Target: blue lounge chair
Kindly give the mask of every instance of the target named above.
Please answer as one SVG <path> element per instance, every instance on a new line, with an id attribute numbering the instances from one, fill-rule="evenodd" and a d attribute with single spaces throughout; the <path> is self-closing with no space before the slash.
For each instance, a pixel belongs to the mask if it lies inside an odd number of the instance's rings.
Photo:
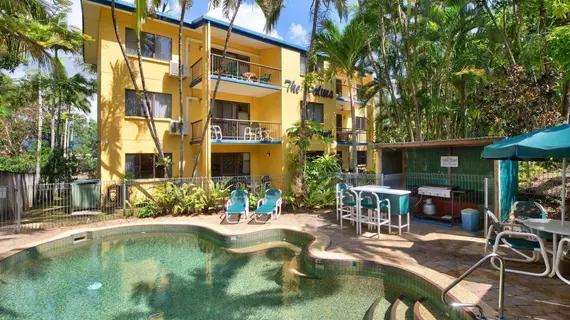
<path id="1" fill-rule="evenodd" d="M 257 219 L 263 215 L 270 215 L 275 219 L 281 214 L 281 210 L 282 200 L 281 196 L 282 194 L 281 190 L 277 189 L 269 189 L 265 191 L 265 198 L 258 200 L 257 208 L 254 212 L 254 218 L 256 222 L 260 222 Z"/>
<path id="2" fill-rule="evenodd" d="M 232 223 L 236 224 L 240 222 L 240 218 L 243 213 L 244 217 L 245 215 L 244 220 L 248 218 L 249 214 L 248 195 L 247 190 L 235 190 L 231 192 L 231 198 L 226 204 L 226 216 L 225 218 L 228 223 Z M 233 215 L 238 215 L 238 219 L 237 222 L 231 222 L 229 217 Z"/>

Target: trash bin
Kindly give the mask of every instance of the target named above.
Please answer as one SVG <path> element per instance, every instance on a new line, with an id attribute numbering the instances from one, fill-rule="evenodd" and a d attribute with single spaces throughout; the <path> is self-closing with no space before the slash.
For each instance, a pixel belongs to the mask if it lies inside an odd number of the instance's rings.
<path id="1" fill-rule="evenodd" d="M 479 211 L 471 208 L 468 208 L 461 210 L 462 226 L 463 230 L 469 231 L 471 232 L 475 232 L 479 230 Z"/>

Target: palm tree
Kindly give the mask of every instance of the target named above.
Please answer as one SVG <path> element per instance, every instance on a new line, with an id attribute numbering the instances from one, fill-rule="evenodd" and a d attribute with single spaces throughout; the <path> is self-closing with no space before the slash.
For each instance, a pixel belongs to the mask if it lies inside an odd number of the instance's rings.
<path id="1" fill-rule="evenodd" d="M 221 60 L 221 63 L 224 64 L 231 35 L 235 19 L 240 7 L 245 0 L 210 0 L 210 7 L 215 8 L 222 6 L 225 17 L 230 19 Z M 255 0 L 254 2 L 260 7 L 265 17 L 266 21 L 264 28 L 266 32 L 272 31 L 279 18 L 283 4 L 283 0 Z M 200 159 L 206 134 L 207 134 L 209 125 L 212 115 L 212 110 L 215 109 L 216 99 L 221 77 L 217 77 L 215 87 L 212 96 L 210 106 L 199 143 L 199 148 L 194 160 L 194 164 L 192 172 L 192 177 L 196 176 L 198 164 Z"/>
<path id="2" fill-rule="evenodd" d="M 316 62 L 316 56 L 314 53 L 314 48 L 315 40 L 321 7 L 323 7 L 327 10 L 334 6 L 340 19 L 346 19 L 348 15 L 347 0 L 312 0 L 311 9 L 311 21 L 312 25 L 308 51 L 307 52 L 307 60 L 305 66 L 305 75 L 307 75 L 315 70 Z M 305 81 L 303 83 L 303 100 L 301 104 L 300 117 L 300 139 L 302 140 L 306 139 L 305 130 L 306 132 L 306 109 L 308 101 L 309 88 L 311 84 Z M 299 151 L 299 168 L 305 168 L 305 149 L 301 148 Z M 300 184 L 304 187 L 304 169 L 300 171 Z"/>
<path id="3" fill-rule="evenodd" d="M 181 0 L 181 12 L 179 22 L 178 52 L 178 63 L 179 71 L 178 69 L 179 99 L 179 122 L 181 127 L 183 128 L 183 107 L 184 104 L 183 99 L 183 94 L 182 75 L 183 71 L 182 58 L 182 36 L 185 13 L 187 8 L 190 9 L 193 3 L 193 0 Z M 180 151 L 179 172 L 179 176 L 182 177 L 184 176 L 184 138 L 183 129 L 180 135 Z"/>
<path id="4" fill-rule="evenodd" d="M 139 98 L 144 117 L 152 139 L 155 145 L 160 161 L 165 164 L 167 162 L 163 151 L 161 142 L 155 125 L 154 118 L 152 113 L 150 100 L 147 93 L 146 81 L 144 75 L 144 70 L 142 64 L 142 60 L 140 38 L 140 30 L 147 18 L 151 15 L 153 10 L 158 7 L 160 3 L 154 0 L 150 3 L 144 0 L 139 0 L 135 1 L 135 30 L 137 46 L 137 55 L 142 88 L 138 87 L 137 78 L 128 56 L 119 32 L 116 15 L 115 0 L 111 1 L 111 13 L 115 35 L 120 48 L 129 73 L 134 90 L 136 94 Z M 164 170 L 166 176 L 168 170 Z"/>
<path id="5" fill-rule="evenodd" d="M 356 120 L 356 113 L 354 99 L 352 92 L 354 78 L 358 73 L 360 63 L 365 55 L 366 43 L 366 34 L 362 32 L 362 25 L 356 20 L 351 21 L 341 32 L 336 24 L 330 20 L 325 20 L 322 24 L 322 28 L 315 37 L 315 52 L 322 56 L 329 64 L 326 72 L 328 78 L 334 78 L 338 72 L 346 75 L 348 79 L 348 86 L 350 101 L 352 124 L 352 133 L 353 165 L 354 173 L 358 173 L 357 160 L 357 143 Z"/>

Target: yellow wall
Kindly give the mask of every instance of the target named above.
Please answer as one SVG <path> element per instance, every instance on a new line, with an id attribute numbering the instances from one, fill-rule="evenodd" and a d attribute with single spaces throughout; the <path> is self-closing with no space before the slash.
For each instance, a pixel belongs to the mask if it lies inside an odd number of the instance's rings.
<path id="1" fill-rule="evenodd" d="M 97 41 L 98 47 L 98 120 L 100 175 L 101 180 L 118 180 L 124 178 L 126 153 L 157 153 L 156 148 L 143 117 L 125 116 L 125 90 L 134 88 L 115 36 L 109 8 L 94 6 L 85 10 L 100 10 Z M 279 175 L 287 170 L 287 157 L 286 130 L 299 120 L 300 104 L 302 93 L 287 92 L 286 80 L 290 80 L 301 86 L 303 79 L 300 70 L 300 53 L 286 48 L 276 47 L 261 49 L 246 46 L 233 40 L 230 44 L 229 52 L 233 50 L 243 55 L 251 54 L 251 61 L 263 65 L 281 69 L 281 90 L 261 97 L 254 97 L 220 92 L 216 99 L 250 103 L 250 120 L 281 123 L 281 145 L 240 145 L 212 144 L 207 133 L 198 171 L 199 176 L 211 175 L 211 152 L 249 152 L 251 156 L 251 175 Z M 184 116 L 190 123 L 207 118 L 212 88 L 209 80 L 210 48 L 223 45 L 223 39 L 212 38 L 210 25 L 206 24 L 198 30 L 183 30 L 182 61 L 191 65 L 202 58 L 203 81 L 200 89 L 190 89 L 190 78 L 183 80 L 183 113 L 190 112 Z M 169 77 L 169 62 L 143 58 L 143 67 L 148 91 L 172 94 L 172 119 L 154 119 L 164 152 L 172 154 L 172 169 L 174 178 L 179 176 L 178 164 L 179 160 L 180 135 L 169 135 L 169 120 L 178 120 L 180 115 L 177 77 Z M 339 104 L 343 103 L 334 98 L 315 97 L 310 93 L 309 101 L 324 104 L 324 128 L 335 133 L 337 112 L 345 115 L 343 127 L 351 127 L 349 104 L 345 112 L 339 111 Z M 144 26 L 142 30 L 172 38 L 172 61 L 178 61 L 178 27 L 171 24 L 150 20 Z M 190 176 L 198 146 L 190 143 L 190 135 L 184 138 L 185 175 Z M 125 41 L 125 28 L 133 25 L 132 15 L 117 11 L 121 39 Z M 315 141 L 310 148 L 332 154 L 336 153 L 336 144 L 326 145 Z M 141 87 L 138 63 L 135 55 L 130 60 L 136 74 L 139 87 Z M 335 81 L 325 81 L 319 84 L 329 90 L 335 90 Z M 359 109 L 358 114 L 364 116 L 371 108 Z M 370 81 L 372 77 L 368 76 L 364 81 Z"/>

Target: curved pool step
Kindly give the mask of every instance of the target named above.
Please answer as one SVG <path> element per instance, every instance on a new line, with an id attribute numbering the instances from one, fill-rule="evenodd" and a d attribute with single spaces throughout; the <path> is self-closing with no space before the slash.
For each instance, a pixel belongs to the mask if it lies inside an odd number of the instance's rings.
<path id="1" fill-rule="evenodd" d="M 431 320 L 450 319 L 449 316 L 433 307 L 423 298 L 422 298 L 415 302 L 414 307 L 414 320 Z"/>
<path id="2" fill-rule="evenodd" d="M 414 320 L 414 315 L 413 311 L 414 301 L 402 295 L 392 304 L 390 315 L 390 320 Z"/>
<path id="3" fill-rule="evenodd" d="M 390 308 L 390 302 L 383 297 L 377 297 L 372 303 L 364 315 L 363 320 L 369 320 L 380 319 L 382 320 L 386 318 L 385 316 Z"/>

